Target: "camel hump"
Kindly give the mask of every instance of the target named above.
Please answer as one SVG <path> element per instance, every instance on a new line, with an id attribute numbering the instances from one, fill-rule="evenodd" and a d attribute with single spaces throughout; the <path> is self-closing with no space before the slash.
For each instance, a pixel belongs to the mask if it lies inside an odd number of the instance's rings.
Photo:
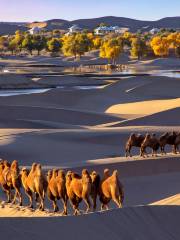
<path id="1" fill-rule="evenodd" d="M 73 172 L 71 175 L 73 180 L 75 177 L 77 179 L 81 179 L 81 176 L 78 174 Z"/>

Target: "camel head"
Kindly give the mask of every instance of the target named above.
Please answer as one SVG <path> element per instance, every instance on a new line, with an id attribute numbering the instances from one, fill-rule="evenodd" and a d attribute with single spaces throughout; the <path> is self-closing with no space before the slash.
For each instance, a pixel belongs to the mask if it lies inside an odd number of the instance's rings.
<path id="1" fill-rule="evenodd" d="M 68 171 L 66 175 L 66 181 L 72 181 L 72 176 L 73 172 L 72 171 Z"/>
<path id="2" fill-rule="evenodd" d="M 118 177 L 119 173 L 118 175 L 118 170 L 114 170 L 113 172 L 113 176 L 114 176 Z"/>
<path id="3" fill-rule="evenodd" d="M 82 172 L 82 176 L 89 176 L 89 173 L 87 169 L 83 169 Z"/>
<path id="4" fill-rule="evenodd" d="M 58 173 L 58 169 L 53 169 L 52 173 L 52 177 L 55 178 L 57 177 Z"/>
<path id="5" fill-rule="evenodd" d="M 110 176 L 110 170 L 108 169 L 104 169 L 104 177 L 106 178 Z"/>
<path id="6" fill-rule="evenodd" d="M 33 172 L 36 170 L 37 164 L 38 163 L 33 163 L 31 169 L 32 173 Z"/>
<path id="7" fill-rule="evenodd" d="M 58 177 L 63 178 L 61 179 L 65 179 L 65 172 L 63 170 L 59 170 L 58 173 Z"/>
<path id="8" fill-rule="evenodd" d="M 19 161 L 15 160 L 11 163 L 11 169 L 18 169 L 19 165 L 18 167 L 18 162 Z"/>

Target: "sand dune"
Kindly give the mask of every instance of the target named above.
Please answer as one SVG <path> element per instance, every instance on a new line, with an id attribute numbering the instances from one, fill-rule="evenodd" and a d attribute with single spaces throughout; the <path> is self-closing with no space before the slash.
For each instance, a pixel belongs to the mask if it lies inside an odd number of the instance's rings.
<path id="1" fill-rule="evenodd" d="M 124 149 L 125 143 L 130 133 L 137 132 L 144 134 L 148 132 L 154 132 L 158 134 L 173 130 L 180 131 L 179 119 L 180 113 L 180 82 L 178 78 L 159 76 L 145 76 L 139 75 L 132 78 L 122 78 L 122 76 L 102 75 L 97 76 L 81 74 L 75 76 L 71 75 L 54 76 L 44 75 L 39 78 L 37 74 L 47 73 L 47 68 L 43 70 L 39 68 L 40 64 L 48 65 L 77 66 L 84 64 L 101 62 L 95 51 L 83 57 L 80 62 L 75 62 L 71 59 L 41 57 L 29 57 L 22 59 L 15 58 L 0 60 L 0 63 L 9 66 L 27 66 L 27 78 L 19 74 L 3 76 L 0 81 L 0 85 L 8 87 L 16 84 L 33 85 L 64 85 L 69 86 L 105 84 L 111 82 L 111 84 L 102 89 L 81 90 L 53 89 L 45 93 L 4 97 L 0 97 L 0 149 L 1 157 L 11 160 L 18 159 L 21 165 L 29 167 L 34 161 L 42 163 L 44 170 L 55 167 L 73 170 L 79 172 L 85 167 L 90 171 L 96 169 L 101 175 L 105 167 L 111 170 L 118 169 L 121 180 L 125 187 L 125 200 L 123 209 L 113 209 L 108 211 L 85 214 L 77 217 L 69 216 L 64 218 L 58 214 L 52 214 L 52 206 L 46 201 L 47 210 L 43 213 L 39 211 L 32 211 L 25 207 L 12 206 L 8 205 L 0 209 L 0 235 L 2 239 L 47 240 L 55 236 L 60 239 L 105 239 L 148 240 L 156 239 L 161 240 L 172 239 L 179 240 L 180 232 L 179 224 L 180 206 L 174 206 L 180 204 L 179 188 L 180 178 L 180 155 L 169 154 L 155 158 L 150 157 L 144 159 L 137 156 L 139 149 L 134 148 L 132 152 L 135 156 L 131 158 L 124 158 Z M 131 68 L 135 70 L 139 69 L 141 73 L 149 70 L 178 68 L 178 59 L 161 59 L 138 62 L 123 58 L 122 62 L 129 62 Z M 4 194 L 0 191 L 0 199 L 5 200 Z M 167 147 L 166 151 L 170 152 L 172 148 Z M 27 204 L 27 198 L 23 204 Z M 31 71 L 35 72 L 30 76 Z M 113 204 L 109 207 L 114 208 Z M 31 78 L 35 78 L 34 82 Z"/>
<path id="2" fill-rule="evenodd" d="M 38 218 L 34 219 L 27 218 L 11 219 L 7 218 L 1 219 L 1 227 L 0 225 L 1 236 L 4 240 L 9 239 L 26 239 L 24 240 L 40 239 L 49 240 L 49 236 L 55 235 L 60 237 L 62 239 L 70 239 L 75 238 L 80 239 L 80 238 L 89 240 L 92 239 L 112 239 L 116 240 L 123 239 L 131 240 L 132 239 L 143 240 L 145 239 L 150 240 L 154 239 L 165 240 L 177 239 L 180 234 L 179 224 L 177 220 L 179 219 L 180 209 L 179 207 L 171 206 L 163 207 L 165 206 L 151 206 L 147 207 L 130 208 L 119 210 L 113 210 L 109 212 L 99 213 L 82 216 L 76 218 L 72 217 L 62 218 Z"/>
<path id="3" fill-rule="evenodd" d="M 162 100 L 158 100 L 146 101 L 129 103 L 125 104 L 121 104 L 115 105 L 109 108 L 106 112 L 112 114 L 122 114 L 120 113 L 126 114 L 130 114 L 145 115 L 143 116 L 161 112 L 175 108 L 180 107 L 180 98 L 176 98 L 178 99 Z"/>
<path id="4" fill-rule="evenodd" d="M 160 126 L 179 126 L 180 108 L 178 107 L 165 111 L 164 111 L 143 117 L 140 117 L 140 118 L 127 121 L 124 121 L 119 124 L 120 123 L 113 125 L 116 126 L 124 126 L 135 125 L 140 126 L 144 125 L 145 126 L 149 125 Z M 177 100 L 177 105 L 179 104 Z"/>

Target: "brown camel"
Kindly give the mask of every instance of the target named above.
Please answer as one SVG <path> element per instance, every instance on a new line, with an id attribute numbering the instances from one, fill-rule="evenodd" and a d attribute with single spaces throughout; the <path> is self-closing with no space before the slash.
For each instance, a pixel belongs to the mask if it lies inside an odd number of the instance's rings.
<path id="1" fill-rule="evenodd" d="M 132 157 L 131 151 L 132 147 L 136 147 L 140 148 L 143 141 L 144 141 L 145 137 L 143 135 L 139 134 L 138 134 L 132 133 L 134 134 L 131 134 L 126 144 L 126 155 L 124 156 L 128 157 L 128 156 Z"/>
<path id="2" fill-rule="evenodd" d="M 74 211 L 74 215 L 76 215 L 80 212 L 78 208 L 80 202 L 83 200 L 87 206 L 86 212 L 88 212 L 90 210 L 91 204 L 89 199 L 91 192 L 92 183 L 91 178 L 87 170 L 83 168 L 82 172 L 82 176 L 79 176 L 78 174 L 70 172 L 67 173 L 66 178 L 66 186 L 68 198 L 69 198 L 73 207 Z"/>
<path id="3" fill-rule="evenodd" d="M 96 205 L 97 196 L 99 193 L 99 189 L 101 178 L 100 180 L 100 175 L 95 171 L 93 171 L 90 175 L 92 183 L 91 192 L 91 196 L 93 203 L 93 208 L 94 212 L 96 209 L 97 203 Z"/>
<path id="4" fill-rule="evenodd" d="M 82 198 L 77 197 L 74 192 L 71 184 L 72 180 L 72 176 L 73 172 L 72 171 L 68 171 L 66 175 L 66 188 L 68 199 L 69 199 L 74 211 L 74 215 L 77 215 L 79 213 L 79 209 L 78 208 L 79 204 L 82 200 Z M 80 179 L 80 176 L 79 177 Z"/>
<path id="5" fill-rule="evenodd" d="M 165 151 L 165 146 L 167 143 L 167 141 L 169 137 L 169 133 L 167 131 L 166 133 L 160 136 L 159 141 L 161 152 L 162 155 L 167 153 Z"/>
<path id="6" fill-rule="evenodd" d="M 158 150 L 160 146 L 159 141 L 156 136 L 155 134 L 150 135 L 150 134 L 147 133 L 144 140 L 141 145 L 140 152 L 140 156 L 145 157 L 145 153 L 147 157 L 148 155 L 146 153 L 146 148 L 149 147 L 152 149 L 152 156 L 157 156 L 157 150 Z"/>
<path id="7" fill-rule="evenodd" d="M 104 171 L 104 177 L 100 184 L 100 188 L 99 192 L 101 205 L 101 210 L 102 210 L 106 207 L 107 210 L 108 208 L 108 203 L 112 200 L 114 201 L 119 208 L 121 209 L 124 198 L 124 193 L 123 186 L 119 180 L 118 177 L 118 172 L 117 170 L 113 171 L 113 173 L 110 177 L 109 175 L 109 171 L 110 170 L 106 169 Z"/>
<path id="8" fill-rule="evenodd" d="M 37 163 L 33 163 L 31 168 L 30 172 L 24 168 L 22 169 L 21 174 L 21 178 L 22 184 L 24 188 L 25 192 L 29 199 L 30 204 L 29 205 L 30 208 L 33 208 L 33 194 L 35 194 L 35 199 L 37 202 L 37 194 L 36 192 L 34 180 L 35 174 Z"/>
<path id="9" fill-rule="evenodd" d="M 49 198 L 53 203 L 54 212 L 60 211 L 57 205 L 57 200 L 61 199 L 63 203 L 64 207 L 63 215 L 67 215 L 67 199 L 66 186 L 66 182 L 65 175 L 64 171 L 60 170 L 53 170 L 53 173 L 48 185 L 48 190 L 51 192 L 47 194 Z"/>
<path id="10" fill-rule="evenodd" d="M 178 150 L 179 152 L 180 138 L 180 133 L 177 133 L 176 139 L 174 145 L 174 152 L 176 155 Z"/>
<path id="11" fill-rule="evenodd" d="M 14 189 L 15 191 L 14 199 L 13 199 L 12 203 L 15 204 L 17 196 L 19 199 L 19 205 L 22 206 L 22 196 L 20 188 L 21 188 L 21 182 L 19 170 L 18 162 L 19 161 L 15 160 L 14 160 L 9 167 L 9 163 L 6 161 L 4 161 L 4 167 L 5 165 L 3 172 L 3 176 L 6 183 L 9 187 L 10 189 Z M 8 199 L 10 200 L 10 195 Z M 10 192 L 9 194 L 11 194 Z"/>
<path id="12" fill-rule="evenodd" d="M 6 165 L 8 165 L 9 165 L 10 168 L 10 165 L 6 160 L 3 161 L 2 159 L 0 162 L 0 183 L 2 190 L 6 193 L 7 197 L 7 203 L 10 203 L 11 201 L 11 186 L 8 185 L 5 179 L 3 174 L 5 167 L 6 166 L 6 170 L 7 170 L 7 166 Z"/>
<path id="13" fill-rule="evenodd" d="M 35 169 L 34 176 L 34 181 L 33 179 L 34 183 L 35 191 L 37 193 L 40 200 L 40 202 L 39 209 L 43 211 L 44 211 L 44 204 L 45 194 L 47 190 L 47 182 L 45 177 L 42 171 L 41 164 L 37 164 Z"/>
<path id="14" fill-rule="evenodd" d="M 166 143 L 167 145 L 171 145 L 172 147 L 172 151 L 175 155 L 177 152 L 176 143 L 176 139 L 178 135 L 179 134 L 173 131 L 171 134 L 170 133 Z M 178 144 L 177 145 L 178 147 Z"/>

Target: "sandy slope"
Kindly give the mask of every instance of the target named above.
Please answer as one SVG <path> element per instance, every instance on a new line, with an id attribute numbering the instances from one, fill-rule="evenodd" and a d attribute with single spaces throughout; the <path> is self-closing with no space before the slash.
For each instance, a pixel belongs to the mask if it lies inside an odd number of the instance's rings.
<path id="1" fill-rule="evenodd" d="M 117 209 L 106 212 L 83 215 L 76 218 L 71 216 L 54 218 L 44 218 L 53 216 L 51 212 L 42 213 L 37 211 L 33 212 L 26 208 L 10 207 L 0 208 L 0 216 L 12 217 L 16 218 L 0 218 L 0 237 L 4 240 L 29 239 L 48 240 L 55 236 L 60 239 L 114 239 L 136 240 L 155 239 L 161 240 L 172 239 L 179 240 L 180 233 L 179 222 L 180 206 L 161 206 L 165 205 L 179 205 L 179 199 L 180 165 L 179 156 L 168 155 L 164 157 L 140 159 L 136 156 L 128 159 L 118 157 L 124 155 L 124 145 L 130 133 L 135 132 L 145 133 L 152 132 L 159 134 L 166 131 L 180 131 L 179 117 L 180 101 L 180 80 L 175 78 L 152 76 L 137 76 L 125 79 L 119 77 L 110 85 L 103 89 L 81 90 L 70 90 L 54 89 L 45 93 L 0 98 L 0 149 L 1 157 L 11 160 L 18 159 L 21 165 L 30 165 L 35 161 L 40 162 L 48 168 L 52 166 L 75 169 L 79 173 L 84 165 L 90 170 L 95 169 L 102 174 L 104 168 L 118 169 L 126 191 L 125 208 L 118 210 Z M 98 84 L 98 81 L 107 81 L 103 78 L 99 79 L 93 79 L 77 77 L 59 77 L 53 78 L 45 78 L 38 81 L 42 84 L 61 83 L 69 85 L 74 85 L 85 82 L 89 84 Z M 177 60 L 158 60 L 138 63 L 132 61 L 130 66 L 140 67 L 142 71 L 145 66 L 149 69 L 178 67 Z M 20 60 L 14 59 L 13 64 L 34 64 L 45 63 L 72 65 L 72 59 L 51 59 L 43 57 Z M 92 60 L 95 55 L 84 56 L 84 62 L 100 60 Z M 13 60 L 1 61 L 2 64 L 11 64 Z M 18 79 L 27 85 L 27 79 Z M 133 149 L 133 154 L 137 154 L 139 149 Z M 28 216 L 41 218 L 18 218 Z M 143 206 L 152 204 L 157 206 Z M 15 84 L 17 75 L 15 80 L 11 79 Z M 2 83 L 8 80 L 2 79 Z M 0 196 L 4 199 L 4 194 Z"/>
<path id="2" fill-rule="evenodd" d="M 175 108 L 176 108 L 180 107 L 180 98 L 175 98 L 177 99 L 163 100 L 156 100 L 137 102 L 129 103 L 125 104 L 121 104 L 115 105 L 109 108 L 106 112 L 112 114 L 131 114 L 144 115 L 148 115 L 161 112 Z"/>
<path id="3" fill-rule="evenodd" d="M 1 220 L 0 230 L 2 239 L 6 240 L 11 238 L 12 240 L 19 239 L 31 240 L 38 239 L 48 240 L 53 236 L 63 239 L 70 239 L 74 238 L 79 239 L 97 239 L 101 240 L 108 239 L 118 240 L 120 239 L 133 240 L 131 239 L 140 240 L 148 239 L 147 240 L 157 239 L 160 240 L 169 240 L 173 239 L 177 240 L 180 233 L 179 225 L 178 221 L 180 212 L 180 208 L 175 206 L 161 207 L 156 207 L 152 206 L 148 207 L 130 208 L 119 210 L 114 210 L 109 212 L 92 214 L 92 215 L 81 216 L 76 218 L 72 217 L 62 218 L 41 218 L 31 219 L 27 218 L 13 219 L 6 218 Z"/>

